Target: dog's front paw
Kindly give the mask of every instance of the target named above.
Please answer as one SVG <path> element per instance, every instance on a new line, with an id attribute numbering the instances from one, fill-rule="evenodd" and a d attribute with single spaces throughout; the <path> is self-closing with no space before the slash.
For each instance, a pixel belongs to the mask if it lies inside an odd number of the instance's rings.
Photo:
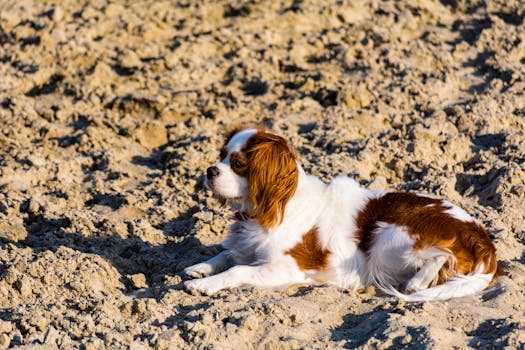
<path id="1" fill-rule="evenodd" d="M 184 285 L 188 290 L 193 291 L 197 291 L 202 293 L 206 295 L 211 295 L 216 293 L 221 288 L 217 288 L 217 286 L 208 278 L 199 278 L 201 279 L 197 279 L 184 282 Z"/>
<path id="2" fill-rule="evenodd" d="M 211 265 L 207 263 L 201 263 L 190 266 L 184 269 L 184 273 L 189 276 L 194 278 L 198 278 L 202 277 L 209 276 L 213 273 L 213 269 Z"/>

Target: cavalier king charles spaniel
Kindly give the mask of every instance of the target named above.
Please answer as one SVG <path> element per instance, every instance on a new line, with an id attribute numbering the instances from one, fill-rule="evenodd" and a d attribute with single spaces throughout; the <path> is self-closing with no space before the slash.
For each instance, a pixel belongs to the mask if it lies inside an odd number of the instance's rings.
<path id="1" fill-rule="evenodd" d="M 186 288 L 210 295 L 222 289 L 246 285 L 268 288 L 279 288 L 300 283 L 326 283 L 353 290 L 358 290 L 372 284 L 387 293 L 409 301 L 442 300 L 476 294 L 486 289 L 499 272 L 494 245 L 485 229 L 462 209 L 447 201 L 425 195 L 406 192 L 388 192 L 367 190 L 348 177 L 338 176 L 328 185 L 318 178 L 306 174 L 297 161 L 296 154 L 285 139 L 262 128 L 254 129 L 237 129 L 229 135 L 221 152 L 221 160 L 207 169 L 205 184 L 219 199 L 230 201 L 236 212 L 227 237 L 223 243 L 224 251 L 209 260 L 184 269 L 187 276 L 197 278 L 185 282 Z"/>

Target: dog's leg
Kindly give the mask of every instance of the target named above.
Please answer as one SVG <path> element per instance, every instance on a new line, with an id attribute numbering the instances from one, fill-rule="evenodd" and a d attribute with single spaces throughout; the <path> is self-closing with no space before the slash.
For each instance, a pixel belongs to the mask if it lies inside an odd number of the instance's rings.
<path id="1" fill-rule="evenodd" d="M 443 255 L 437 256 L 425 262 L 425 263 L 413 277 L 408 281 L 405 289 L 407 293 L 413 292 L 428 288 L 434 280 L 445 263 L 449 258 L 448 253 Z"/>
<path id="2" fill-rule="evenodd" d="M 255 266 L 241 265 L 237 265 L 222 273 L 209 277 L 187 281 L 185 283 L 186 288 L 199 291 L 205 294 L 210 295 L 222 289 L 237 287 L 243 285 L 251 285 L 264 288 L 275 288 L 302 282 L 307 282 L 303 274 L 289 267 L 264 265 Z"/>
<path id="3" fill-rule="evenodd" d="M 230 251 L 226 250 L 204 262 L 193 265 L 184 269 L 185 274 L 191 277 L 198 278 L 205 276 L 209 276 L 223 271 L 227 269 L 233 265 L 233 259 L 231 255 Z"/>

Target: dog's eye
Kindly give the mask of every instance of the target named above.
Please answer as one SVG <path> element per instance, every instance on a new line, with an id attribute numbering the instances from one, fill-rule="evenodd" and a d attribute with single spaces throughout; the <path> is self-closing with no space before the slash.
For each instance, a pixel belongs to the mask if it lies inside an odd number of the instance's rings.
<path id="1" fill-rule="evenodd" d="M 238 168 L 242 166 L 242 163 L 237 159 L 233 159 L 231 163 L 231 166 L 235 168 Z"/>

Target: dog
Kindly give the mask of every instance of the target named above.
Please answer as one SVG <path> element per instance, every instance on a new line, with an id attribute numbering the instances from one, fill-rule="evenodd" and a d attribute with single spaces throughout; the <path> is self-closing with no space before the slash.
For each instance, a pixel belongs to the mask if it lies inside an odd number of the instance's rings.
<path id="1" fill-rule="evenodd" d="M 221 160 L 207 169 L 204 185 L 222 200 L 230 202 L 236 212 L 227 237 L 223 243 L 224 251 L 209 260 L 186 268 L 185 274 L 196 279 L 185 281 L 185 288 L 209 295 L 223 289 L 246 285 L 274 289 L 305 283 L 324 283 L 355 291 L 374 285 L 384 292 L 409 301 L 424 301 L 441 300 L 479 294 L 489 286 L 499 273 L 495 248 L 486 230 L 461 208 L 447 201 L 422 194 L 407 192 L 387 192 L 364 189 L 352 178 L 336 176 L 329 185 L 314 176 L 307 175 L 297 161 L 296 153 L 284 138 L 264 128 L 238 128 L 229 134 L 220 155 Z"/>

